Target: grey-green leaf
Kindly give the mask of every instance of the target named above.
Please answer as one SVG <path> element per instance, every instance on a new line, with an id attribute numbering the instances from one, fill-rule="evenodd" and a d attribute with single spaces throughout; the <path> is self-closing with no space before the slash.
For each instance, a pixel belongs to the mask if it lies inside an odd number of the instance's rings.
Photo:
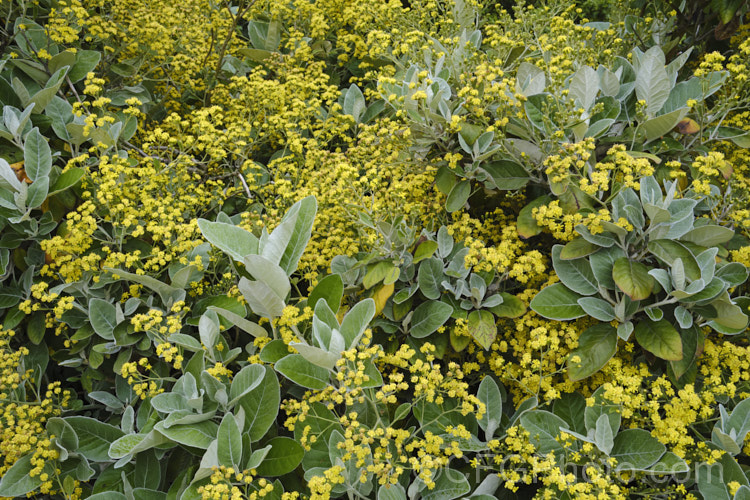
<path id="1" fill-rule="evenodd" d="M 430 258 L 425 260 L 420 264 L 417 277 L 419 288 L 423 295 L 428 299 L 435 300 L 439 298 L 441 293 L 441 282 L 444 278 L 442 262 L 436 258 Z"/>
<path id="2" fill-rule="evenodd" d="M 257 254 L 258 250 L 258 239 L 251 233 L 244 229 L 234 225 L 222 222 L 212 222 L 205 219 L 198 219 L 198 225 L 204 237 L 212 244 L 237 261 L 242 262 L 245 256 L 251 254 Z"/>
<path id="3" fill-rule="evenodd" d="M 649 433 L 647 430 L 637 429 L 626 429 L 622 431 L 615 437 L 614 444 L 610 456 L 617 459 L 616 468 L 617 471 L 640 471 L 645 470 L 654 465 L 663 456 L 666 451 L 666 447 Z"/>
<path id="4" fill-rule="evenodd" d="M 242 439 L 241 432 L 232 413 L 227 413 L 224 416 L 218 429 L 217 438 L 217 452 L 220 464 L 229 467 L 237 467 L 240 463 L 242 456 Z"/>
<path id="5" fill-rule="evenodd" d="M 615 319 L 615 314 L 614 307 L 609 303 L 602 299 L 593 297 L 583 297 L 578 300 L 578 303 L 589 316 L 604 322 L 609 322 Z"/>
<path id="6" fill-rule="evenodd" d="M 33 181 L 41 177 L 46 177 L 50 174 L 52 163 L 51 151 L 46 139 L 42 135 L 36 127 L 26 135 L 24 146 L 24 166 L 27 176 Z"/>
<path id="7" fill-rule="evenodd" d="M 571 290 L 582 295 L 592 295 L 596 293 L 598 289 L 598 283 L 593 273 L 588 259 L 584 258 L 569 260 L 563 260 L 560 256 L 563 246 L 561 245 L 554 245 L 552 249 L 552 258 L 555 271 L 564 285 Z"/>
<path id="8" fill-rule="evenodd" d="M 116 309 L 114 305 L 102 299 L 93 298 L 89 300 L 89 319 L 95 332 L 102 337 L 109 340 L 113 339 L 113 333 L 114 329 L 117 324 L 116 315 Z"/>
<path id="9" fill-rule="evenodd" d="M 415 338 L 423 338 L 434 332 L 448 320 L 453 312 L 453 307 L 446 303 L 438 301 L 429 301 L 419 305 L 416 309 L 412 317 L 410 329 L 410 335 Z"/>
<path id="10" fill-rule="evenodd" d="M 570 290 L 560 283 L 556 283 L 541 290 L 532 300 L 530 304 L 530 308 L 545 318 L 561 321 L 575 319 L 585 315 L 583 308 L 577 303 L 581 296 Z"/>
<path id="11" fill-rule="evenodd" d="M 305 388 L 316 390 L 323 390 L 328 385 L 329 379 L 329 372 L 325 369 L 315 365 L 306 360 L 299 354 L 291 354 L 278 361 L 275 365 L 276 371 L 293 382 Z"/>
<path id="12" fill-rule="evenodd" d="M 83 455 L 88 459 L 94 462 L 105 462 L 111 460 L 108 451 L 112 442 L 125 435 L 119 428 L 92 418 L 81 416 L 73 416 L 63 419 L 73 427 L 78 437 L 79 445 L 77 452 Z"/>
<path id="13" fill-rule="evenodd" d="M 279 436 L 272 439 L 267 443 L 272 447 L 259 467 L 256 469 L 259 476 L 281 476 L 294 470 L 300 463 L 305 453 L 304 447 L 292 438 Z"/>
<path id="14" fill-rule="evenodd" d="M 455 185 L 451 190 L 446 200 L 446 210 L 450 213 L 454 212 L 464 207 L 471 193 L 471 183 L 467 180 L 463 180 Z"/>
<path id="15" fill-rule="evenodd" d="M 500 425 L 502 417 L 502 397 L 499 388 L 493 378 L 489 376 L 485 376 L 480 383 L 477 393 L 477 397 L 479 401 L 485 404 L 486 410 L 482 417 L 478 421 L 479 426 L 485 431 L 485 440 L 491 440 L 496 430 Z"/>
<path id="16" fill-rule="evenodd" d="M 578 347 L 572 351 L 568 359 L 568 377 L 573 381 L 581 380 L 590 376 L 600 370 L 609 361 L 616 351 L 618 338 L 616 329 L 608 324 L 602 323 L 590 327 L 581 334 L 578 340 Z"/>

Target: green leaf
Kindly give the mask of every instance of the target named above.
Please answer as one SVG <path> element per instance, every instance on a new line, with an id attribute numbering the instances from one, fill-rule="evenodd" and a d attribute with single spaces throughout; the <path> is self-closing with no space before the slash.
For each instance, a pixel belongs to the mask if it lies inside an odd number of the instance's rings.
<path id="1" fill-rule="evenodd" d="M 46 139 L 42 135 L 36 127 L 26 135 L 24 146 L 24 167 L 26 174 L 33 182 L 39 178 L 44 177 L 48 177 L 51 171 L 52 163 L 51 151 Z"/>
<path id="2" fill-rule="evenodd" d="M 670 366 L 675 378 L 678 379 L 688 372 L 697 361 L 703 349 L 704 337 L 700 329 L 696 325 L 681 329 L 681 333 L 683 352 L 683 358 L 678 361 L 671 361 Z M 688 312 L 691 320 L 692 322 L 692 315 Z"/>
<path id="3" fill-rule="evenodd" d="M 224 318 L 247 333 L 257 338 L 267 337 L 268 333 L 265 329 L 256 323 L 252 322 L 237 314 L 221 307 L 211 305 L 205 310 L 214 312 Z M 170 338 L 170 339 L 174 338 L 174 333 Z"/>
<path id="4" fill-rule="evenodd" d="M 250 438 L 251 442 L 259 441 L 268 431 L 275 421 L 279 411 L 279 406 L 281 398 L 278 380 L 273 370 L 269 367 L 265 367 L 265 373 L 262 382 L 248 393 L 242 396 L 239 400 L 238 404 L 243 408 L 245 416 L 245 429 Z"/>
<path id="5" fill-rule="evenodd" d="M 395 278 L 398 278 L 398 268 L 388 261 L 381 261 L 371 267 L 364 277 L 362 283 L 365 287 L 367 289 L 371 288 L 384 280 L 390 281 L 386 278 L 393 277 L 395 270 Z M 393 281 L 387 282 L 384 284 L 389 284 L 396 280 L 394 279 Z"/>
<path id="6" fill-rule="evenodd" d="M 464 180 L 454 185 L 446 199 L 446 210 L 450 213 L 454 212 L 464 207 L 471 193 L 471 184 L 469 180 Z"/>
<path id="7" fill-rule="evenodd" d="M 525 413 L 520 416 L 521 425 L 530 435 L 529 440 L 534 446 L 538 453 L 545 455 L 554 451 L 556 456 L 562 456 L 564 450 L 562 446 L 556 439 L 559 436 L 561 428 L 567 428 L 566 422 L 554 414 L 544 410 L 533 410 Z"/>
<path id="8" fill-rule="evenodd" d="M 351 115 L 356 123 L 360 123 L 360 119 L 365 110 L 366 106 L 365 99 L 360 89 L 356 84 L 352 84 L 346 92 L 342 108 L 343 113 L 347 115 Z"/>
<path id="9" fill-rule="evenodd" d="M 242 228 L 234 225 L 222 222 L 213 222 L 199 218 L 197 222 L 200 230 L 206 240 L 237 261 L 242 262 L 245 256 L 258 253 L 258 240 L 253 234 Z"/>
<path id="10" fill-rule="evenodd" d="M 658 461 L 649 468 L 649 472 L 657 474 L 678 474 L 687 472 L 691 469 L 684 460 L 671 452 L 666 452 Z"/>
<path id="11" fill-rule="evenodd" d="M 634 54 L 634 68 L 636 72 L 635 89 L 637 99 L 646 101 L 646 113 L 652 116 L 659 111 L 667 100 L 672 87 L 670 80 L 665 68 L 665 56 L 660 46 L 656 45 L 651 48 L 645 53 L 639 56 Z"/>
<path id="12" fill-rule="evenodd" d="M 431 489 L 426 489 L 421 492 L 421 498 L 424 500 L 452 500 L 461 497 L 469 492 L 471 488 L 467 478 L 460 472 L 456 470 L 448 468 L 444 468 L 439 476 L 435 480 L 435 486 Z"/>
<path id="13" fill-rule="evenodd" d="M 148 431 L 137 434 L 127 434 L 114 441 L 109 448 L 109 457 L 113 459 L 120 459 L 132 456 L 144 451 L 154 448 L 154 447 L 170 443 L 170 440 L 161 433 L 155 430 Z M 157 425 L 161 426 L 165 423 L 160 421 Z"/>
<path id="14" fill-rule="evenodd" d="M 414 254 L 413 260 L 413 264 L 416 264 L 421 261 L 427 258 L 431 257 L 438 248 L 438 242 L 430 240 L 426 240 L 419 245 L 416 250 Z"/>
<path id="15" fill-rule="evenodd" d="M 263 282 L 257 281 L 251 281 L 242 277 L 237 285 L 239 289 L 252 311 L 259 316 L 266 318 L 275 318 L 281 316 L 285 305 L 284 300 L 280 298 L 273 289 Z"/>
<path id="16" fill-rule="evenodd" d="M 750 398 L 746 398 L 735 406 L 730 415 L 728 420 L 723 423 L 724 431 L 728 433 L 734 432 L 736 442 L 740 444 L 744 442 L 745 438 L 750 430 Z"/>
<path id="17" fill-rule="evenodd" d="M 104 270 L 117 275 L 121 280 L 125 279 L 145 286 L 158 293 L 162 301 L 166 304 L 184 299 L 186 294 L 185 290 L 176 288 L 166 284 L 150 276 L 132 273 L 119 269 L 104 267 Z"/>
<path id="18" fill-rule="evenodd" d="M 66 190 L 76 185 L 85 174 L 85 169 L 77 167 L 70 168 L 59 176 L 51 187 L 48 196 L 50 196 Z"/>
<path id="19" fill-rule="evenodd" d="M 533 209 L 547 204 L 551 202 L 552 198 L 546 195 L 544 195 L 535 199 L 523 207 L 519 213 L 517 220 L 517 230 L 520 237 L 525 239 L 537 235 L 543 230 L 536 222 L 533 216 Z"/>
<path id="20" fill-rule="evenodd" d="M 26 204 L 28 208 L 37 208 L 41 206 L 47 198 L 49 189 L 49 177 L 38 177 L 34 183 L 29 186 Z"/>
<path id="21" fill-rule="evenodd" d="M 128 497 L 122 493 L 118 491 L 108 491 L 96 493 L 87 497 L 87 499 L 96 500 L 127 500 Z"/>
<path id="22" fill-rule="evenodd" d="M 117 324 L 116 315 L 116 309 L 114 305 L 102 299 L 93 298 L 89 300 L 89 319 L 95 332 L 103 338 L 110 340 L 114 339 L 113 334 L 114 329 Z"/>
<path id="23" fill-rule="evenodd" d="M 170 342 L 180 346 L 189 351 L 196 352 L 202 350 L 202 347 L 199 341 L 195 339 L 195 338 L 185 334 L 172 334 L 170 337 Z"/>
<path id="24" fill-rule="evenodd" d="M 613 268 L 612 275 L 615 283 L 620 290 L 633 300 L 642 300 L 650 296 L 654 286 L 655 280 L 648 272 L 648 268 L 640 262 L 632 261 L 626 257 L 616 259 Z"/>
<path id="25" fill-rule="evenodd" d="M 591 243 L 597 245 L 601 247 L 608 248 L 612 247 L 616 241 L 612 234 L 606 232 L 598 234 L 592 234 L 588 228 L 584 225 L 580 224 L 574 229 L 580 234 L 582 238 Z"/>
<path id="26" fill-rule="evenodd" d="M 609 322 L 615 319 L 615 314 L 614 307 L 609 303 L 602 299 L 591 297 L 583 297 L 578 300 L 578 303 L 589 316 L 604 322 Z"/>
<path id="27" fill-rule="evenodd" d="M 634 331 L 635 337 L 639 344 L 645 349 L 661 359 L 672 361 L 677 361 L 682 359 L 683 355 L 681 338 L 679 334 L 671 324 L 667 320 L 653 321 L 649 319 L 644 319 L 637 324 Z"/>
<path id="28" fill-rule="evenodd" d="M 299 261 L 306 247 L 311 235 L 312 229 L 317 211 L 317 202 L 314 196 L 309 196 L 293 204 L 282 220 L 282 224 L 296 215 L 293 230 L 279 262 L 279 266 L 286 271 L 287 275 L 290 276 L 296 271 Z"/>
<path id="29" fill-rule="evenodd" d="M 340 331 L 345 340 L 345 348 L 349 349 L 355 346 L 370 323 L 375 315 L 376 307 L 375 302 L 372 298 L 368 298 L 361 301 L 349 310 L 342 321 Z"/>
<path id="30" fill-rule="evenodd" d="M 687 278 L 692 281 L 700 279 L 701 273 L 699 265 L 693 255 L 687 247 L 676 241 L 665 239 L 652 240 L 648 244 L 648 251 L 661 260 L 672 266 L 676 259 L 681 258 Z"/>
<path id="31" fill-rule="evenodd" d="M 28 473 L 36 466 L 31 463 L 33 457 L 33 453 L 29 453 L 19 459 L 5 472 L 0 480 L 0 495 L 3 497 L 19 497 L 23 496 L 39 487 L 43 482 L 38 474 L 32 477 Z"/>
<path id="32" fill-rule="evenodd" d="M 260 359 L 265 363 L 273 364 L 290 353 L 286 344 L 280 339 L 271 340 L 271 341 L 263 347 L 260 353 Z"/>
<path id="33" fill-rule="evenodd" d="M 293 438 L 277 436 L 267 442 L 271 448 L 262 463 L 256 469 L 259 476 L 272 477 L 284 475 L 294 470 L 300 464 L 305 453 L 304 448 Z"/>
<path id="34" fill-rule="evenodd" d="M 555 400 L 553 404 L 553 413 L 565 420 L 569 429 L 581 434 L 587 434 L 584 417 L 586 402 L 585 398 L 579 393 L 574 392 L 572 393 L 563 393 L 560 398 Z"/>
<path id="35" fill-rule="evenodd" d="M 291 354 L 278 361 L 275 365 L 275 370 L 291 381 L 302 387 L 315 390 L 323 390 L 328 386 L 329 380 L 329 372 L 325 369 L 315 365 L 306 360 L 299 354 Z"/>
<path id="36" fill-rule="evenodd" d="M 499 318 L 518 318 L 526 312 L 526 306 L 519 298 L 506 292 L 501 292 L 500 295 L 503 300 L 501 304 L 489 308 L 489 310 Z"/>
<path id="37" fill-rule="evenodd" d="M 610 455 L 613 458 L 618 459 L 614 470 L 619 471 L 643 471 L 654 465 L 663 456 L 667 448 L 647 431 L 642 429 L 635 428 L 622 430 L 614 439 L 614 446 Z"/>
<path id="38" fill-rule="evenodd" d="M 597 421 L 601 415 L 606 414 L 609 419 L 610 425 L 615 435 L 619 429 L 621 421 L 621 405 L 612 403 L 603 397 L 604 392 L 604 388 L 600 386 L 593 394 L 594 402 L 593 406 L 586 406 L 584 409 L 584 422 L 587 433 L 595 429 Z"/>
<path id="39" fill-rule="evenodd" d="M 246 269 L 255 279 L 264 283 L 284 302 L 291 289 L 291 285 L 288 277 L 284 270 L 278 265 L 259 255 L 250 254 L 245 256 L 243 260 Z"/>
<path id="40" fill-rule="evenodd" d="M 205 450 L 217 436 L 218 428 L 217 424 L 209 420 L 204 421 L 187 425 L 174 425 L 166 428 L 163 421 L 156 424 L 154 429 L 167 438 L 177 443 L 192 447 L 203 449 Z"/>
<path id="41" fill-rule="evenodd" d="M 591 67 L 584 65 L 575 72 L 572 77 L 569 84 L 569 96 L 577 100 L 586 111 L 590 109 L 594 102 L 599 91 L 599 77 L 596 71 Z"/>
<path id="42" fill-rule="evenodd" d="M 715 276 L 719 278 L 731 286 L 739 286 L 747 280 L 748 276 L 748 269 L 742 264 L 738 262 L 732 262 L 723 266 L 716 271 Z"/>
<path id="43" fill-rule="evenodd" d="M 251 364 L 242 368 L 234 377 L 231 384 L 229 394 L 231 406 L 240 398 L 257 387 L 263 382 L 266 371 L 262 364 Z"/>
<path id="44" fill-rule="evenodd" d="M 663 136 L 673 129 L 687 114 L 690 108 L 684 107 L 648 120 L 641 124 L 642 127 L 645 132 L 647 141 L 651 141 Z"/>
<path id="45" fill-rule="evenodd" d="M 496 430 L 500 426 L 503 414 L 502 411 L 502 397 L 496 382 L 489 376 L 484 376 L 478 387 L 477 394 L 479 401 L 485 404 L 486 410 L 482 417 L 478 421 L 479 426 L 485 431 L 485 440 L 489 441 L 493 437 Z"/>
<path id="46" fill-rule="evenodd" d="M 76 62 L 70 70 L 68 74 L 68 77 L 72 83 L 76 83 L 79 81 L 84 79 L 88 73 L 93 71 L 98 64 L 101 58 L 101 53 L 93 50 L 78 50 L 76 53 Z"/>
<path id="47" fill-rule="evenodd" d="M 572 351 L 568 359 L 568 377 L 573 381 L 585 379 L 598 371 L 607 364 L 617 350 L 617 333 L 615 328 L 608 324 L 602 323 L 590 327 L 581 334 L 578 340 L 578 347 Z M 573 361 L 577 356 L 581 361 Z"/>
<path id="48" fill-rule="evenodd" d="M 554 268 L 556 273 L 564 285 L 571 290 L 582 295 L 594 295 L 598 290 L 598 283 L 593 273 L 588 259 L 583 258 L 572 260 L 562 260 L 560 256 L 563 245 L 554 245 L 552 249 L 552 259 Z"/>
<path id="49" fill-rule="evenodd" d="M 697 227 L 687 232 L 679 240 L 691 242 L 704 247 L 709 247 L 722 244 L 728 242 L 734 235 L 734 231 L 729 228 L 713 224 L 709 224 Z"/>
<path id="50" fill-rule="evenodd" d="M 613 440 L 613 430 L 610 425 L 607 415 L 602 414 L 597 420 L 594 435 L 594 442 L 599 449 L 607 455 L 609 455 L 614 443 Z"/>
<path id="51" fill-rule="evenodd" d="M 419 267 L 417 278 L 420 290 L 425 297 L 431 300 L 436 300 L 440 297 L 442 288 L 440 284 L 444 278 L 442 262 L 436 258 L 429 258 L 422 262 Z"/>
<path id="52" fill-rule="evenodd" d="M 344 287 L 342 277 L 338 274 L 332 274 L 323 278 L 316 286 L 311 293 L 308 299 L 307 305 L 314 311 L 318 301 L 322 299 L 326 301 L 332 311 L 338 311 L 343 295 Z"/>
<path id="53" fill-rule="evenodd" d="M 220 464 L 229 467 L 239 467 L 242 456 L 242 439 L 241 432 L 232 413 L 227 413 L 223 417 L 218 429 L 217 438 L 217 452 Z"/>
<path id="54" fill-rule="evenodd" d="M 531 63 L 524 61 L 519 66 L 516 75 L 517 83 L 516 87 L 520 93 L 527 97 L 533 95 L 543 92 L 546 84 L 546 78 L 544 70 Z"/>
<path id="55" fill-rule="evenodd" d="M 73 429 L 78 437 L 79 442 L 79 446 L 76 451 L 84 456 L 89 460 L 93 462 L 105 462 L 110 460 L 109 452 L 110 444 L 125 435 L 119 428 L 109 424 L 104 423 L 92 418 L 80 416 L 71 416 L 64 419 Z"/>
<path id="56" fill-rule="evenodd" d="M 483 310 L 471 312 L 468 317 L 468 330 L 471 335 L 485 350 L 489 350 L 497 335 L 497 329 L 494 317 L 491 312 Z M 452 313 L 452 307 L 450 307 Z"/>
<path id="57" fill-rule="evenodd" d="M 409 333 L 413 338 L 422 338 L 426 337 L 434 332 L 448 320 L 453 312 L 453 307 L 443 302 L 437 301 L 429 301 L 419 305 L 416 309 L 412 317 Z"/>
<path id="58" fill-rule="evenodd" d="M 31 317 L 27 325 L 27 337 L 32 344 L 39 345 L 46 333 L 46 313 L 42 311 L 36 311 Z"/>
<path id="59" fill-rule="evenodd" d="M 482 168 L 491 176 L 495 186 L 499 190 L 517 190 L 522 188 L 528 184 L 530 180 L 529 174 L 520 164 L 506 160 L 501 160 L 482 164 Z"/>
<path id="60" fill-rule="evenodd" d="M 407 500 L 406 492 L 402 486 L 398 484 L 393 485 L 389 483 L 379 488 L 378 493 L 377 500 Z"/>
<path id="61" fill-rule="evenodd" d="M 575 319 L 585 315 L 583 308 L 577 302 L 581 296 L 570 290 L 560 283 L 556 283 L 541 290 L 531 301 L 530 308 L 540 315 L 548 319 L 557 320 L 561 321 Z"/>
<path id="62" fill-rule="evenodd" d="M 601 247 L 588 241 L 581 237 L 577 237 L 572 240 L 563 246 L 561 252 L 560 250 L 559 258 L 563 260 L 571 260 L 581 258 L 592 254 L 600 249 Z"/>
<path id="63" fill-rule="evenodd" d="M 748 326 L 748 317 L 738 305 L 733 303 L 727 292 L 709 304 L 716 309 L 716 315 L 708 315 L 712 321 L 708 324 L 716 329 L 722 327 L 726 329 L 742 331 Z"/>
<path id="64" fill-rule="evenodd" d="M 170 413 L 181 410 L 190 410 L 187 400 L 187 398 L 182 394 L 170 392 L 168 393 L 162 393 L 157 395 L 152 398 L 151 403 L 152 407 L 158 411 L 164 413 Z"/>

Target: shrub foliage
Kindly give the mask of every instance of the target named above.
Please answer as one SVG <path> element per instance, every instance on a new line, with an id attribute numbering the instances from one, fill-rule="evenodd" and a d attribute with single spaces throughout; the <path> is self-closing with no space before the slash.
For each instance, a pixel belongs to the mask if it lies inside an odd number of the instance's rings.
<path id="1" fill-rule="evenodd" d="M 0 497 L 46 496 L 116 500 L 355 498 L 449 500 L 459 498 L 675 498 L 742 499 L 750 497 L 750 345 L 748 341 L 750 240 L 750 20 L 745 3 L 721 0 L 702 7 L 666 1 L 500 2 L 465 0 L 268 1 L 1 0 L 0 34 Z"/>

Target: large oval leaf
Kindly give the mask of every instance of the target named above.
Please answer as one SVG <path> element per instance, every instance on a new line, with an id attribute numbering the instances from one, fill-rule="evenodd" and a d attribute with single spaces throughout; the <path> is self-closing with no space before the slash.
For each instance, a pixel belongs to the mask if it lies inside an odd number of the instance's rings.
<path id="1" fill-rule="evenodd" d="M 488 172 L 492 178 L 497 189 L 502 190 L 515 190 L 520 189 L 526 185 L 530 180 L 529 174 L 520 164 L 506 160 L 499 160 L 501 161 L 490 162 L 481 167 Z"/>
<path id="2" fill-rule="evenodd" d="M 303 387 L 316 390 L 321 390 L 328 386 L 329 378 L 329 372 L 325 369 L 311 363 L 299 354 L 291 354 L 278 361 L 275 365 L 276 371 L 293 382 Z"/>
<path id="3" fill-rule="evenodd" d="M 701 275 L 700 267 L 692 253 L 688 248 L 676 241 L 665 239 L 659 239 L 648 242 L 648 248 L 649 252 L 661 260 L 672 266 L 676 259 L 681 259 L 684 267 L 685 274 L 690 281 L 700 279 Z"/>
<path id="4" fill-rule="evenodd" d="M 434 332 L 449 319 L 453 311 L 452 306 L 443 302 L 437 301 L 430 301 L 422 304 L 416 308 L 412 317 L 410 331 L 410 335 L 415 338 L 423 338 Z"/>
<path id="5" fill-rule="evenodd" d="M 634 332 L 635 337 L 639 344 L 645 349 L 661 359 L 672 361 L 677 361 L 682 359 L 683 355 L 681 337 L 677 331 L 667 320 L 653 321 L 649 319 L 645 319 L 636 325 Z"/>
<path id="6" fill-rule="evenodd" d="M 582 380 L 597 372 L 609 361 L 616 351 L 618 338 L 616 329 L 609 324 L 603 323 L 592 326 L 584 331 L 578 339 L 578 347 L 572 351 L 568 360 L 568 377 L 573 381 Z"/>
<path id="7" fill-rule="evenodd" d="M 305 453 L 304 448 L 294 439 L 287 437 L 278 436 L 271 439 L 268 443 L 271 447 L 261 464 L 257 468 L 257 472 L 259 476 L 280 476 L 288 473 L 294 470 L 300 463 Z"/>
<path id="8" fill-rule="evenodd" d="M 569 320 L 578 318 L 585 315 L 583 308 L 577 303 L 581 296 L 570 290 L 560 283 L 556 283 L 541 290 L 532 300 L 530 304 L 531 309 L 547 319 L 560 320 Z"/>
<path id="9" fill-rule="evenodd" d="M 617 435 L 614 440 L 614 445 L 611 451 L 610 456 L 617 459 L 616 468 L 617 471 L 640 471 L 645 470 L 653 465 L 663 456 L 666 451 L 666 447 L 649 433 L 648 431 L 636 428 L 624 430 Z"/>
<path id="10" fill-rule="evenodd" d="M 596 293 L 598 289 L 598 283 L 593 273 L 588 259 L 582 258 L 571 260 L 563 260 L 560 256 L 563 246 L 561 245 L 555 245 L 552 249 L 552 258 L 555 271 L 564 285 L 571 290 L 582 295 L 592 295 Z"/>
<path id="11" fill-rule="evenodd" d="M 471 312 L 468 317 L 468 329 L 473 338 L 483 347 L 488 350 L 496 338 L 497 333 L 497 329 L 494 316 L 489 311 L 481 310 Z M 449 306 L 452 311 L 452 307 Z"/>
<path id="12" fill-rule="evenodd" d="M 648 272 L 648 268 L 642 263 L 624 257 L 616 260 L 613 267 L 612 275 L 615 283 L 619 289 L 633 300 L 642 300 L 650 296 L 654 286 L 654 279 Z"/>

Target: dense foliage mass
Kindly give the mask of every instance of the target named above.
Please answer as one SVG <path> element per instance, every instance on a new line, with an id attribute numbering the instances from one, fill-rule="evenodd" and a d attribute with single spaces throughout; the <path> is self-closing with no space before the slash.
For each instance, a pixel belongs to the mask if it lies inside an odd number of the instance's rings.
<path id="1" fill-rule="evenodd" d="M 358 498 L 431 500 L 513 498 L 750 498 L 750 344 L 748 340 L 750 239 L 750 19 L 746 2 L 542 1 L 530 4 L 471 0 L 181 0 L 0 0 L 0 495 L 120 500 Z"/>

